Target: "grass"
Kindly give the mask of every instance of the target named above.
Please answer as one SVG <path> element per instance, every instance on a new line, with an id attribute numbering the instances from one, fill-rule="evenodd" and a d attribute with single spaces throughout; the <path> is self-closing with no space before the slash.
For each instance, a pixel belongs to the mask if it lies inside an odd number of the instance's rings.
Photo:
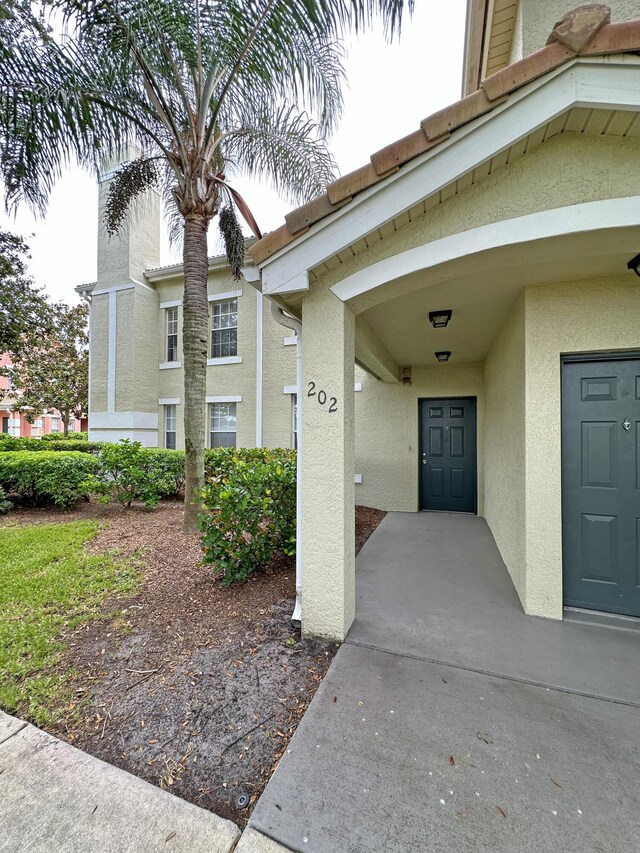
<path id="1" fill-rule="evenodd" d="M 3 527 L 0 533 L 0 708 L 27 718 L 42 727 L 56 721 L 62 706 L 70 702 L 72 694 L 68 673 L 52 671 L 65 651 L 64 634 L 80 624 L 100 616 L 100 606 L 110 595 L 131 593 L 137 586 L 137 572 L 134 563 L 120 559 L 115 554 L 94 556 L 86 553 L 85 544 L 98 533 L 98 523 L 89 521 L 13 527 Z"/>

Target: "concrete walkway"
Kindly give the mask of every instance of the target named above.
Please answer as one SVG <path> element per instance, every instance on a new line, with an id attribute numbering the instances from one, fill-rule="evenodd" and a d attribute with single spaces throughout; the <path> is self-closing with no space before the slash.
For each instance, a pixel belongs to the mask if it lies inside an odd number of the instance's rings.
<path id="1" fill-rule="evenodd" d="M 504 851 L 639 851 L 640 845 L 640 633 L 566 622 L 556 623 L 525 616 L 484 520 L 471 516 L 439 514 L 389 514 L 365 546 L 357 561 L 357 619 L 251 818 L 250 826 L 293 850 L 320 853 Z"/>
<path id="2" fill-rule="evenodd" d="M 0 852 L 5 853 L 154 853 L 161 850 L 176 853 L 285 853 L 284 849 L 254 830 L 248 828 L 242 836 L 236 825 L 159 789 L 134 776 L 103 762 L 40 730 L 0 711 Z"/>

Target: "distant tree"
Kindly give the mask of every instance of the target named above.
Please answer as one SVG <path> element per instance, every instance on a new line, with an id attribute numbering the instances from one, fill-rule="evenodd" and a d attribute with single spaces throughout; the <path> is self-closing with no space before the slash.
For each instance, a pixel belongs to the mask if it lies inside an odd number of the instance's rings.
<path id="1" fill-rule="evenodd" d="M 0 353 L 11 353 L 14 359 L 28 343 L 35 340 L 48 326 L 50 318 L 49 306 L 46 299 L 26 272 L 26 262 L 29 256 L 28 249 L 22 238 L 0 228 Z"/>
<path id="2" fill-rule="evenodd" d="M 7 371 L 11 378 L 13 388 L 18 390 L 15 408 L 22 412 L 31 423 L 44 412 L 59 411 L 63 422 L 65 438 L 68 434 L 71 417 L 79 417 L 88 410 L 88 306 L 84 304 L 72 307 L 61 303 L 49 306 L 49 329 L 38 339 L 31 338 L 14 357 L 14 363 Z M 11 394 L 16 395 L 15 389 Z"/>

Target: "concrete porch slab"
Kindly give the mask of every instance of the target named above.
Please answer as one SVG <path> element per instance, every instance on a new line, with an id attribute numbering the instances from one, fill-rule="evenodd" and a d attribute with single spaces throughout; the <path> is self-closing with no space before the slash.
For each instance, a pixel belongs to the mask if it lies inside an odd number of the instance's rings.
<path id="1" fill-rule="evenodd" d="M 525 616 L 516 593 L 485 520 L 476 516 L 451 513 L 389 513 L 362 549 L 357 561 L 356 586 L 356 620 L 348 636 L 350 642 L 422 658 L 592 695 L 640 704 L 640 638 L 638 634 L 574 621 L 557 621 Z"/>
<path id="2" fill-rule="evenodd" d="M 640 772 L 640 634 L 604 627 L 526 617 L 485 521 L 463 514 L 388 514 L 359 554 L 356 568 L 357 618 L 252 816 L 250 826 L 294 850 L 315 853 L 448 853 L 549 850 L 577 853 L 640 849 L 638 780 Z"/>
<path id="3" fill-rule="evenodd" d="M 640 709 L 347 644 L 341 648 L 250 820 L 251 826 L 294 850 L 315 853 L 406 853 L 556 850 L 572 853 L 640 849 L 638 802 Z"/>
<path id="4" fill-rule="evenodd" d="M 13 729 L 13 734 L 0 741 L 0 850 L 9 853 L 81 853 L 92 851 L 103 853 L 145 853 L 158 850 L 174 851 L 182 853 L 231 853 L 241 833 L 235 824 L 177 798 L 119 769 L 94 758 L 38 729 L 0 712 L 0 733 Z"/>

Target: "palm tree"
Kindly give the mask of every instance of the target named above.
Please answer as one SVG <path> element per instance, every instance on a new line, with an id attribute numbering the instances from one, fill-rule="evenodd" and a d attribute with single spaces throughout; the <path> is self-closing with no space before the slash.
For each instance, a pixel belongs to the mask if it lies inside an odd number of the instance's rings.
<path id="1" fill-rule="evenodd" d="M 204 476 L 206 358 L 208 334 L 207 273 L 207 230 L 218 213 L 232 270 L 238 277 L 245 247 L 235 210 L 239 211 L 257 236 L 261 235 L 248 207 L 226 178 L 239 170 L 269 179 L 295 203 L 321 192 L 334 173 L 334 164 L 324 141 L 340 115 L 342 76 L 340 36 L 348 25 L 362 27 L 379 10 L 391 35 L 399 26 L 404 0 L 53 0 L 53 8 L 62 13 L 67 35 L 55 39 L 25 0 L 14 0 L 0 20 L 0 169 L 5 183 L 7 207 L 22 200 L 43 211 L 49 193 L 64 164 L 72 158 L 94 168 L 108 155 L 134 147 L 140 154 L 120 169 L 111 185 L 105 215 L 107 231 L 115 234 L 136 197 L 153 185 L 160 186 L 174 218 L 175 231 L 182 230 L 184 275 L 183 320 L 186 472 L 185 527 L 195 528 Z"/>

